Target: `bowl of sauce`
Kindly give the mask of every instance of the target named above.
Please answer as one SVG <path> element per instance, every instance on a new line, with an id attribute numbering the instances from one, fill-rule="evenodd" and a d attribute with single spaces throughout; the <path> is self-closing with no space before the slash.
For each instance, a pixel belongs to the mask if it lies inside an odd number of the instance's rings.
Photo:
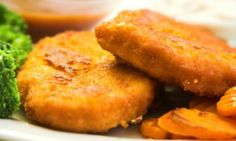
<path id="1" fill-rule="evenodd" d="M 34 41 L 36 41 L 41 38 L 45 36 L 49 36 L 61 32 L 68 30 L 87 30 L 91 29 L 94 25 L 108 14 L 119 4 L 121 0 L 62 0 L 6 0 L 2 0 L 7 6 L 21 14 L 27 23 L 29 27 L 29 32 L 32 36 Z"/>

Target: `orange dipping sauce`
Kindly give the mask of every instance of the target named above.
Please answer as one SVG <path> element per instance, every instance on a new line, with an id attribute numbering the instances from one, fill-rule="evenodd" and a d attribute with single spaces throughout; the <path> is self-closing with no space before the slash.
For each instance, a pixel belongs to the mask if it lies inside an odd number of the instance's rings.
<path id="1" fill-rule="evenodd" d="M 32 37 L 34 42 L 46 36 L 50 36 L 67 30 L 86 30 L 90 29 L 106 15 L 113 11 L 115 7 L 120 4 L 122 0 L 4 0 L 4 4 L 11 9 L 15 11 L 23 16 L 28 25 L 29 32 Z"/>
<path id="2" fill-rule="evenodd" d="M 29 32 L 32 36 L 34 41 L 36 41 L 44 36 L 53 35 L 59 32 L 62 32 L 68 30 L 84 30 L 91 29 L 97 22 L 103 18 L 105 14 L 95 14 L 91 15 L 87 14 L 69 15 L 65 14 L 66 15 L 61 14 L 47 13 L 43 13 L 25 12 L 21 12 L 22 16 L 23 16 L 27 23 L 29 28 Z"/>

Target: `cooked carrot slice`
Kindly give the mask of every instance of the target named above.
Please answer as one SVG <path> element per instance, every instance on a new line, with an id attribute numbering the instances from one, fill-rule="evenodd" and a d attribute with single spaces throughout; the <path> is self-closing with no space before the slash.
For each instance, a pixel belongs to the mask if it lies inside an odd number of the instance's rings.
<path id="1" fill-rule="evenodd" d="M 217 112 L 216 107 L 217 99 L 215 98 L 210 98 L 202 96 L 196 96 L 192 97 L 192 98 L 189 103 L 189 108 L 192 109 L 197 109 L 202 111 L 206 111 L 215 113 Z"/>
<path id="2" fill-rule="evenodd" d="M 171 111 L 160 117 L 158 121 L 158 125 L 165 130 L 173 134 L 177 134 L 177 135 L 194 137 L 200 139 L 232 139 L 236 138 L 236 121 L 225 117 L 222 117 L 216 114 L 208 112 L 203 112 L 196 109 L 192 109 L 180 108 L 181 109 L 176 109 Z"/>
<path id="3" fill-rule="evenodd" d="M 217 103 L 217 110 L 220 115 L 227 116 L 236 116 L 236 86 L 234 87 L 233 87 L 226 91 L 225 93 L 220 99 Z"/>
<path id="4" fill-rule="evenodd" d="M 141 129 L 140 130 L 142 135 L 148 138 L 159 139 L 164 139 L 168 138 L 169 134 L 168 132 L 159 127 L 157 123 L 158 121 L 159 120 L 155 118 L 151 118 L 151 119 L 144 120 L 141 125 Z"/>

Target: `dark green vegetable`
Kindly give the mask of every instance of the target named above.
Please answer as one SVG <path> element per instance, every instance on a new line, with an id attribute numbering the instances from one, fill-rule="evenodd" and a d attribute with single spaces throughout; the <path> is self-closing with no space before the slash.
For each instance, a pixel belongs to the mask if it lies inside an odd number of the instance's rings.
<path id="1" fill-rule="evenodd" d="M 12 113 L 18 110 L 20 105 L 20 101 L 19 92 L 18 92 L 16 76 L 15 71 L 16 65 L 15 67 L 14 59 L 12 56 L 10 50 L 9 52 L 10 45 L 6 43 L 0 42 L 0 118 L 5 118 L 9 117 Z"/>
<path id="2" fill-rule="evenodd" d="M 31 40 L 29 36 L 25 34 L 27 28 L 26 24 L 22 18 L 18 15 L 13 12 L 10 11 L 0 4 L 0 118 L 8 118 L 14 112 L 18 110 L 20 105 L 20 100 L 18 88 L 17 89 L 16 71 L 24 62 L 28 54 L 31 50 L 32 48 L 32 44 Z"/>
<path id="3" fill-rule="evenodd" d="M 11 11 L 10 11 L 4 6 L 0 4 L 0 25 L 10 25 L 13 31 L 14 30 L 16 32 L 20 32 L 25 33 L 27 28 L 27 26 L 22 18 L 17 14 Z"/>
<path id="4" fill-rule="evenodd" d="M 7 25 L 0 25 L 0 40 L 11 44 L 11 47 L 8 49 L 10 50 L 12 55 L 15 60 L 16 69 L 17 68 L 19 68 L 24 62 L 29 52 L 31 51 L 32 47 L 31 38 L 27 35 L 21 33 L 15 32 L 12 30 L 11 26 Z"/>

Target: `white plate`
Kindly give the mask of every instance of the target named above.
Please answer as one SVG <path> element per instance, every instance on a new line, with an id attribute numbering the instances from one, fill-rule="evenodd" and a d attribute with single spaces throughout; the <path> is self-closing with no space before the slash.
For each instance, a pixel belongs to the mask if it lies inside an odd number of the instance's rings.
<path id="1" fill-rule="evenodd" d="M 85 134 L 66 132 L 51 129 L 40 126 L 28 120 L 23 113 L 24 112 L 20 112 L 13 115 L 13 119 L 0 119 L 0 139 L 4 140 L 31 141 L 53 141 L 51 140 L 60 141 L 66 141 L 73 140 L 86 141 L 90 140 L 103 141 L 122 141 L 145 140 L 140 136 L 139 131 L 139 127 L 137 126 L 130 126 L 130 127 L 126 129 L 122 128 L 116 128 L 105 134 L 100 135 L 96 134 Z"/>

